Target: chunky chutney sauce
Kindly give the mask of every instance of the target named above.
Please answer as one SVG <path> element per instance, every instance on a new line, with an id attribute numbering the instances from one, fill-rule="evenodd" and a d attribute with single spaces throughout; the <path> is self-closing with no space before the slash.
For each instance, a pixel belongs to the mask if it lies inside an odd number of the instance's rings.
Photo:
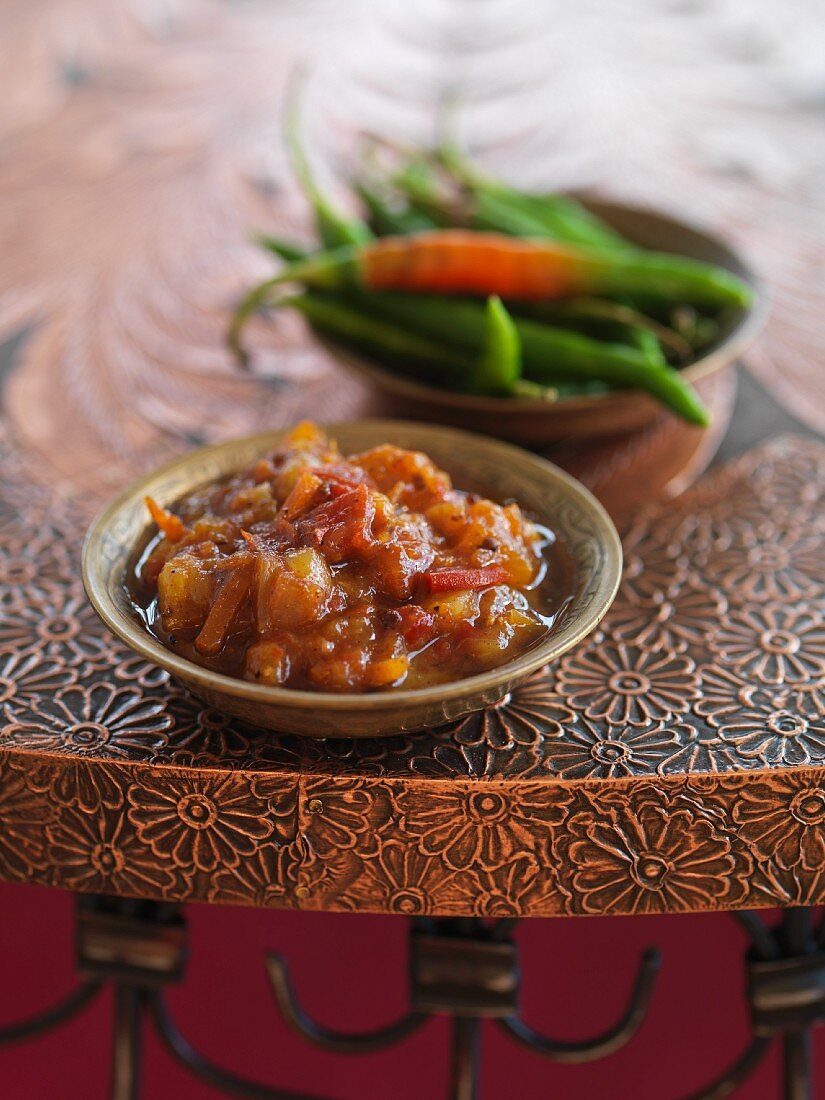
<path id="1" fill-rule="evenodd" d="M 173 651 L 211 669 L 262 684 L 331 692 L 360 692 L 443 683 L 486 670 L 513 658 L 547 632 L 564 601 L 555 584 L 551 584 L 553 536 L 530 522 L 516 503 L 500 504 L 454 488 L 448 475 L 424 455 L 388 444 L 345 458 L 319 428 L 307 423 L 297 426 L 276 450 L 245 471 L 182 498 L 171 513 L 146 499 L 158 533 L 139 560 L 134 579 L 132 599 L 150 629 Z"/>

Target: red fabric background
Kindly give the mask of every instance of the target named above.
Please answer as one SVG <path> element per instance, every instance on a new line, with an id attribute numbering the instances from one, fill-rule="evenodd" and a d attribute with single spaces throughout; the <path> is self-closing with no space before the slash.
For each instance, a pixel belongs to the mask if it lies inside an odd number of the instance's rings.
<path id="1" fill-rule="evenodd" d="M 709 916 L 526 921 L 520 933 L 525 1014 L 532 1025 L 572 1039 L 607 1027 L 622 1009 L 640 948 L 651 942 L 663 949 L 664 963 L 648 1020 L 628 1048 L 590 1067 L 560 1067 L 523 1051 L 489 1025 L 483 1030 L 484 1100 L 547 1100 L 549 1096 L 574 1100 L 676 1100 L 707 1081 L 737 1054 L 745 1042 L 747 1022 L 742 996 L 744 938 L 730 916 Z M 262 967 L 265 952 L 284 952 L 306 1009 L 326 1024 L 344 1029 L 377 1026 L 403 1010 L 406 990 L 406 922 L 399 918 L 189 907 L 191 959 L 184 984 L 169 995 L 176 1019 L 188 1038 L 224 1065 L 279 1085 L 319 1093 L 338 1100 L 439 1100 L 444 1094 L 447 1024 L 437 1019 L 399 1047 L 385 1054 L 348 1058 L 321 1053 L 291 1036 L 277 1015 Z M 38 1009 L 72 986 L 72 897 L 37 887 L 2 885 L 0 889 L 0 933 L 3 943 L 0 988 L 0 1023 Z M 110 1005 L 108 996 L 69 1025 L 45 1037 L 0 1050 L 0 1094 L 4 1100 L 102 1100 L 106 1097 Z M 150 1038 L 147 1048 L 144 1100 L 213 1100 L 221 1095 L 187 1076 Z M 779 1061 L 772 1055 L 753 1080 L 736 1095 L 742 1100 L 779 1100 Z M 824 1031 L 818 1037 L 819 1052 L 825 1053 Z"/>

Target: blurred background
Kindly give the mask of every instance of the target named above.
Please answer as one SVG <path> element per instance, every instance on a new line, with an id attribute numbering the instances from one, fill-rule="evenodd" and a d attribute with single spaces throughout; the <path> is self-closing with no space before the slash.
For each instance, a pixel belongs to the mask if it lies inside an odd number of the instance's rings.
<path id="1" fill-rule="evenodd" d="M 309 232 L 309 214 L 290 171 L 281 132 L 285 84 L 299 65 L 305 73 L 303 124 L 320 181 L 331 187 L 356 150 L 356 135 L 364 130 L 400 142 L 432 139 L 445 102 L 457 134 L 480 164 L 513 179 L 554 187 L 577 187 L 656 208 L 720 232 L 769 278 L 774 317 L 748 365 L 786 408 L 811 427 L 825 429 L 820 328 L 825 278 L 825 29 L 817 0 L 789 0 L 779 8 L 762 0 L 627 0 L 569 5 L 511 0 L 402 0 L 209 3 L 205 0 L 47 0 L 6 0 L 0 13 L 0 197 L 0 337 L 31 330 L 8 360 L 5 407 L 18 433 L 61 473 L 104 489 L 182 445 L 289 422 L 309 407 L 317 417 L 340 418 L 368 410 L 370 398 L 356 381 L 337 370 L 288 311 L 256 328 L 255 374 L 242 374 L 225 349 L 226 322 L 241 290 L 271 270 L 271 263 L 251 242 L 251 231 Z"/>
<path id="2" fill-rule="evenodd" d="M 765 388 L 777 402 L 772 425 L 825 431 L 825 14 L 819 0 L 577 0 L 576 4 L 530 0 L 236 0 L 4 0 L 0 12 L 0 373 L 4 409 L 14 432 L 56 481 L 81 481 L 94 496 L 188 445 L 290 422 L 310 409 L 317 419 L 341 419 L 370 409 L 370 395 L 311 342 L 295 317 L 255 325 L 255 372 L 240 374 L 223 346 L 227 319 L 240 291 L 270 267 L 249 241 L 252 229 L 309 234 L 308 213 L 291 177 L 281 132 L 284 87 L 298 65 L 305 71 L 305 129 L 318 175 L 333 192 L 363 130 L 400 142 L 433 140 L 446 104 L 461 142 L 484 167 L 523 184 L 579 189 L 650 205 L 720 233 L 743 251 L 771 286 L 772 318 L 740 377 L 740 397 Z M 236 1071 L 343 1100 L 418 1100 L 441 1095 L 447 1025 L 433 1024 L 397 1051 L 362 1059 L 320 1054 L 292 1038 L 274 1011 L 261 963 L 265 950 L 286 953 L 307 1008 L 329 1026 L 375 1026 L 400 1009 L 405 997 L 404 927 L 400 919 L 193 908 L 190 980 L 170 998 L 191 1039 Z M 536 922 L 523 928 L 526 1014 L 533 1024 L 573 1038 L 608 1025 L 622 1005 L 640 947 L 654 941 L 664 949 L 665 967 L 649 1018 L 630 1047 L 604 1062 L 574 1070 L 543 1063 L 492 1034 L 485 1049 L 485 1100 L 506 1096 L 657 1100 L 679 1097 L 709 1080 L 744 1044 L 748 1028 L 740 989 L 742 937 L 729 917 L 713 916 Z M 36 887 L 0 886 L 1 1015 L 8 1020 L 33 1010 L 71 983 L 71 898 Z M 78 1100 L 105 1095 L 107 1006 L 99 1003 L 63 1031 L 1 1053 L 5 1100 L 56 1097 Z M 186 1077 L 151 1046 L 146 1097 L 205 1100 L 216 1093 Z M 776 1097 L 778 1065 L 770 1059 L 740 1094 L 746 1100 Z M 735 417 L 726 452 L 738 446 Z"/>

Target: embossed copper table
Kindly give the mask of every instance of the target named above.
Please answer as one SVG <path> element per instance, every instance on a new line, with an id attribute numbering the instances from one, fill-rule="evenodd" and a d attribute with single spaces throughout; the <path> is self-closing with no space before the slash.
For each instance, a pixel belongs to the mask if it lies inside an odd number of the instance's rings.
<path id="1" fill-rule="evenodd" d="M 238 725 L 208 709 L 107 637 L 85 604 L 76 566 L 84 512 L 38 479 L 30 457 L 6 435 L 3 441 L 2 577 L 0 783 L 0 871 L 5 879 L 41 882 L 108 899 L 80 905 L 80 967 L 86 981 L 70 1001 L 29 1026 L 38 1027 L 82 1006 L 104 979 L 118 985 L 119 1048 L 113 1096 L 133 1096 L 138 1017 L 145 1006 L 173 1051 L 201 1075 L 246 1095 L 282 1095 L 231 1080 L 190 1050 L 166 1012 L 161 986 L 181 975 L 184 932 L 176 904 L 184 901 L 392 913 L 414 917 L 411 1015 L 374 1035 L 332 1035 L 308 1021 L 295 1002 L 282 960 L 268 960 L 273 987 L 287 1017 L 304 1037 L 333 1049 L 365 1051 L 402 1038 L 435 1010 L 455 1017 L 454 1096 L 472 1096 L 478 1019 L 492 1015 L 517 1039 L 554 1058 L 572 1061 L 602 1056 L 630 1038 L 643 1017 L 656 969 L 654 955 L 644 957 L 627 1014 L 609 1034 L 572 1047 L 535 1034 L 519 1017 L 516 955 L 510 934 L 513 918 L 808 906 L 825 902 L 825 655 L 822 494 L 825 445 L 787 436 L 762 444 L 670 503 L 650 507 L 624 533 L 626 568 L 621 593 L 599 632 L 493 709 L 430 733 L 364 741 L 281 738 Z M 745 1073 L 779 1033 L 788 1047 L 788 1096 L 807 1096 L 800 1035 L 825 1009 L 820 988 L 823 961 L 806 931 L 807 910 L 792 908 L 778 940 L 748 911 L 742 917 L 755 942 L 750 971 L 755 1040 L 730 1079 Z"/>
<path id="2" fill-rule="evenodd" d="M 192 443 L 289 422 L 304 414 L 331 419 L 374 410 L 371 398 L 294 329 L 257 333 L 262 375 L 240 375 L 221 349 L 228 305 L 261 262 L 244 241 L 250 224 L 291 229 L 298 215 L 282 166 L 255 155 L 272 117 L 272 75 L 303 34 L 298 5 L 284 5 L 284 26 L 193 4 L 174 26 L 152 15 L 112 28 L 110 5 L 56 0 L 41 19 L 30 4 L 10 4 L 21 37 L 3 67 L 25 92 L 0 101 L 0 135 L 16 149 L 0 166 L 11 215 L 0 224 L 0 337 L 26 334 L 0 358 L 3 399 L 0 441 L 0 878 L 69 888 L 78 894 L 78 988 L 66 1000 L 0 1031 L 0 1045 L 37 1034 L 79 1012 L 107 983 L 116 989 L 112 1098 L 137 1097 L 141 1028 L 150 1022 L 178 1060 L 214 1087 L 245 1097 L 296 1097 L 273 1086 L 242 1080 L 192 1049 L 171 1016 L 163 990 L 183 977 L 186 948 L 183 902 L 396 913 L 411 919 L 410 1012 L 369 1035 L 331 1033 L 301 1012 L 282 959 L 267 960 L 273 991 L 286 1018 L 303 1039 L 335 1051 L 367 1053 L 404 1039 L 434 1012 L 454 1020 L 449 1094 L 464 1100 L 475 1095 L 481 1018 L 490 1017 L 518 1043 L 561 1062 L 602 1057 L 630 1040 L 644 1015 L 656 973 L 656 953 L 644 955 L 625 1015 L 605 1034 L 574 1044 L 538 1034 L 519 1016 L 517 918 L 730 910 L 752 940 L 746 962 L 752 1043 L 701 1097 L 726 1096 L 779 1040 L 788 1100 L 813 1097 L 806 1036 L 825 1013 L 825 932 L 810 909 L 825 901 L 825 660 L 822 496 L 825 446 L 802 430 L 747 379 L 733 421 L 734 375 L 713 379 L 714 430 L 704 435 L 665 418 L 635 436 L 550 455 L 587 481 L 622 521 L 627 565 L 621 594 L 599 633 L 488 712 L 427 734 L 357 742 L 281 738 L 231 724 L 113 643 L 88 609 L 77 571 L 80 540 L 94 507 L 129 476 Z M 617 189 L 700 210 L 772 266 L 778 306 L 753 362 L 779 399 L 812 426 L 825 422 L 817 395 L 822 303 L 815 279 L 821 216 L 800 184 L 797 207 L 762 182 L 720 175 L 666 156 L 645 162 L 645 179 L 617 174 Z M 784 137 L 810 149 L 808 111 L 775 113 Z M 731 423 L 722 451 L 744 454 L 699 479 Z M 771 905 L 786 909 L 779 929 L 770 930 L 753 911 Z"/>

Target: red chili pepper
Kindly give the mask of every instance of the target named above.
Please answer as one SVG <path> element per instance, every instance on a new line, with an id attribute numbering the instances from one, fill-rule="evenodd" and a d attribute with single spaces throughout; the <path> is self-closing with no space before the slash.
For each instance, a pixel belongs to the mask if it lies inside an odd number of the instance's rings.
<path id="1" fill-rule="evenodd" d="M 499 566 L 490 566 L 476 569 L 451 568 L 436 570 L 429 572 L 424 575 L 425 582 L 430 592 L 435 593 L 480 589 L 501 584 L 506 581 L 508 575 L 505 569 Z"/>

